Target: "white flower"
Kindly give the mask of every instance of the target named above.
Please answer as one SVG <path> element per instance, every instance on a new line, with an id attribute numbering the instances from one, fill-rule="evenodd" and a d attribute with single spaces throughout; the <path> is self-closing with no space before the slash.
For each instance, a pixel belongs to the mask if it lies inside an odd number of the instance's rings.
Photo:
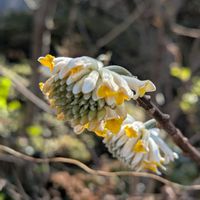
<path id="1" fill-rule="evenodd" d="M 155 121 L 149 121 L 145 123 L 135 121 L 133 117 L 127 115 L 124 103 L 132 99 L 136 99 L 145 95 L 145 93 L 155 91 L 155 86 L 151 81 L 147 80 L 142 81 L 133 76 L 129 71 L 119 66 L 111 66 L 103 67 L 103 64 L 95 59 L 85 56 L 76 58 L 60 57 L 56 58 L 48 54 L 44 57 L 41 57 L 37 60 L 43 65 L 48 67 L 53 75 L 44 83 L 40 83 L 40 87 L 42 91 L 48 98 L 51 106 L 57 110 L 57 118 L 61 120 L 65 120 L 69 122 L 76 133 L 81 133 L 86 129 L 95 133 L 99 136 L 104 137 L 103 141 L 113 155 L 133 169 L 138 171 L 148 169 L 160 175 L 159 169 L 165 170 L 165 165 L 177 158 L 177 154 L 172 151 L 159 136 L 160 129 L 149 126 Z"/>
<path id="2" fill-rule="evenodd" d="M 48 54 L 47 56 L 38 58 L 38 61 L 42 64 L 50 68 L 53 76 L 43 84 L 40 84 L 42 92 L 47 96 L 52 107 L 56 108 L 58 119 L 69 121 L 75 127 L 75 131 L 79 132 L 85 128 L 89 128 L 89 130 L 93 131 L 100 135 L 100 131 L 98 127 L 103 119 L 104 127 L 114 133 L 118 133 L 122 122 L 126 115 L 124 107 L 124 102 L 134 98 L 134 99 L 145 94 L 145 92 L 152 91 L 153 84 L 149 81 L 140 81 L 134 77 L 130 77 L 126 70 L 124 68 L 117 66 L 103 67 L 103 64 L 95 59 L 85 56 L 76 58 L 60 57 L 56 58 Z M 124 70 L 128 76 L 121 75 L 115 70 L 120 70 L 120 73 L 124 74 Z M 91 129 L 91 123 L 96 124 L 96 129 Z M 132 88 L 136 94 L 134 96 Z"/>
<path id="3" fill-rule="evenodd" d="M 135 91 L 135 96 L 134 94 L 133 99 L 137 99 L 138 97 L 142 97 L 147 92 L 152 92 L 156 90 L 156 87 L 155 86 L 151 81 L 147 80 L 142 81 L 134 77 L 124 76 L 122 74 L 122 76 L 127 82 L 130 88 Z"/>
<path id="4" fill-rule="evenodd" d="M 165 164 L 167 164 L 171 161 L 174 161 L 174 159 L 178 158 L 178 155 L 171 150 L 159 136 L 160 129 L 156 128 L 147 128 L 152 126 L 153 121 L 149 121 L 144 123 L 138 121 L 134 121 L 132 117 L 128 115 L 127 119 L 123 122 L 120 130 L 117 134 L 113 134 L 108 131 L 103 141 L 108 148 L 108 150 L 112 153 L 114 157 L 116 157 L 123 162 L 132 169 L 137 171 L 146 170 L 150 170 L 160 175 L 159 169 L 166 170 Z"/>

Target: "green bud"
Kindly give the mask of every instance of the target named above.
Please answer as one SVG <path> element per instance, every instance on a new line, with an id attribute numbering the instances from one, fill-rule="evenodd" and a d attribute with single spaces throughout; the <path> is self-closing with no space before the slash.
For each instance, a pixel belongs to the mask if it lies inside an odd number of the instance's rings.
<path id="1" fill-rule="evenodd" d="M 88 118 L 89 121 L 93 121 L 91 120 L 95 119 L 96 115 L 96 111 L 89 111 Z"/>
<path id="2" fill-rule="evenodd" d="M 80 107 L 76 106 L 73 106 L 72 109 L 72 113 L 75 114 L 79 111 Z"/>
<path id="3" fill-rule="evenodd" d="M 106 114 L 106 111 L 104 107 L 102 110 L 98 111 L 97 116 L 98 121 L 99 121 L 103 120 Z"/>
<path id="4" fill-rule="evenodd" d="M 87 123 L 88 123 L 88 117 L 89 116 L 85 115 L 81 117 L 80 121 L 81 125 L 83 125 Z"/>
<path id="5" fill-rule="evenodd" d="M 105 101 L 101 99 L 100 100 L 99 99 L 97 103 L 98 105 L 98 110 L 101 110 L 105 105 Z"/>

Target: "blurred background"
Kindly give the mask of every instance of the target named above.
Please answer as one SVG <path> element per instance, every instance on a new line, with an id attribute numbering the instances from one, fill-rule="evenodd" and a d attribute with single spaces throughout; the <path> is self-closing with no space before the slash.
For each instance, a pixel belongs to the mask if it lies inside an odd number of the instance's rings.
<path id="1" fill-rule="evenodd" d="M 125 67 L 141 79 L 151 79 L 157 87 L 157 92 L 152 94 L 152 98 L 159 108 L 170 114 L 173 121 L 183 132 L 193 145 L 199 148 L 200 142 L 200 52 L 200 0 L 194 0 L 90 0 L 0 0 L 0 143 L 31 156 L 42 158 L 48 157 L 61 156 L 77 159 L 93 168 L 110 171 L 126 170 L 125 166 L 111 156 L 100 139 L 91 134 L 75 135 L 70 127 L 66 124 L 56 120 L 38 87 L 38 83 L 47 79 L 47 72 L 40 68 L 37 58 L 48 53 L 57 56 L 64 56 L 75 57 L 85 55 L 98 58 L 106 64 L 117 64 Z M 0 200 L 32 200 L 59 200 L 63 199 L 82 200 L 125 200 L 184 199 L 200 199 L 200 191 L 175 191 L 170 187 L 151 179 L 135 177 L 103 177 L 89 175 L 77 167 L 60 163 L 52 164 L 38 164 L 20 159 L 10 155 L 6 155 L 0 152 Z M 193 161 L 181 154 L 179 160 L 169 166 L 167 171 L 162 173 L 164 178 L 183 184 L 200 184 L 200 171 L 197 165 Z M 138 119 L 144 121 L 148 118 L 143 109 L 136 107 L 133 102 L 127 105 L 132 114 Z M 167 135 L 162 136 L 175 151 L 181 153 L 180 149 L 176 147 Z"/>

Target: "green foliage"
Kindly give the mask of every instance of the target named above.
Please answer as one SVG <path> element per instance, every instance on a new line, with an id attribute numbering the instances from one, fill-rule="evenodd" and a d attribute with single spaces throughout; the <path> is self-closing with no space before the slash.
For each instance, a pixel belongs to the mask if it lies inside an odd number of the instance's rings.
<path id="1" fill-rule="evenodd" d="M 190 79 L 191 75 L 191 70 L 187 67 L 182 67 L 175 64 L 171 66 L 170 70 L 170 74 L 175 77 L 181 80 L 182 81 L 188 81 Z"/>
<path id="2" fill-rule="evenodd" d="M 26 130 L 29 136 L 40 136 L 41 135 L 43 130 L 41 126 L 39 125 L 32 125 L 28 127 L 27 126 Z"/>
<path id="3" fill-rule="evenodd" d="M 7 108 L 7 100 L 11 86 L 11 82 L 10 79 L 9 79 L 5 77 L 0 77 L 0 109 L 2 109 L 6 110 Z"/>
<path id="4" fill-rule="evenodd" d="M 26 63 L 15 64 L 12 69 L 12 70 L 18 74 L 25 75 L 30 75 L 31 73 L 31 69 L 30 65 L 27 64 L 29 63 L 24 62 Z"/>
<path id="5" fill-rule="evenodd" d="M 21 104 L 18 100 L 14 100 L 8 103 L 8 109 L 10 112 L 18 110 L 21 108 Z"/>
<path id="6" fill-rule="evenodd" d="M 11 83 L 10 79 L 9 79 L 5 77 L 0 77 L 0 97 L 2 97 L 7 98 L 10 90 L 11 84 Z"/>
<path id="7" fill-rule="evenodd" d="M 0 193 L 0 200 L 5 200 L 6 197 L 5 196 L 3 193 Z"/>
<path id="8" fill-rule="evenodd" d="M 199 100 L 200 92 L 200 78 L 198 77 L 194 77 L 192 80 L 193 85 L 192 83 L 191 89 L 190 91 L 184 94 L 183 93 L 182 100 L 180 102 L 180 106 L 183 111 L 186 112 L 191 112 L 191 111 L 195 112 L 195 108 Z"/>
<path id="9" fill-rule="evenodd" d="M 198 101 L 198 96 L 196 94 L 189 92 L 191 93 L 187 92 L 189 93 L 185 93 L 182 98 L 182 101 L 180 102 L 180 106 L 183 111 L 188 111 L 192 109 Z"/>
<path id="10" fill-rule="evenodd" d="M 194 77 L 192 83 L 193 81 L 192 92 L 194 93 L 199 96 L 200 96 L 200 77 L 198 76 L 199 77 Z"/>

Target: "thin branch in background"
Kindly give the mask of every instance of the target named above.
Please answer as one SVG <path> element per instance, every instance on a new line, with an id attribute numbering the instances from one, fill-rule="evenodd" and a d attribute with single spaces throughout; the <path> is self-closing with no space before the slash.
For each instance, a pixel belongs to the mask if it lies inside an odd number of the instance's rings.
<path id="1" fill-rule="evenodd" d="M 74 159 L 61 157 L 45 158 L 35 158 L 24 154 L 14 150 L 13 149 L 3 145 L 0 145 L 0 150 L 7 153 L 12 155 L 18 158 L 28 161 L 39 163 L 50 163 L 48 162 L 57 163 L 64 163 L 71 164 L 75 165 L 79 167 L 86 172 L 92 175 L 104 176 L 108 177 L 125 176 L 133 176 L 138 177 L 151 178 L 158 181 L 175 189 L 180 190 L 200 190 L 200 185 L 184 185 L 173 182 L 166 179 L 157 175 L 145 172 L 122 171 L 109 172 L 100 170 L 95 170 L 89 167 L 83 163 L 79 161 Z"/>
<path id="2" fill-rule="evenodd" d="M 200 38 L 200 29 L 190 28 L 180 25 L 176 24 L 174 24 L 171 26 L 171 30 L 175 33 L 179 35 L 185 36 L 193 38 Z"/>
<path id="3" fill-rule="evenodd" d="M 200 153 L 195 147 L 191 145 L 187 138 L 185 137 L 184 136 L 181 131 L 177 128 L 175 126 L 170 119 L 170 116 L 161 112 L 155 105 L 151 102 L 150 97 L 146 96 L 143 97 L 138 99 L 137 101 L 139 105 L 149 112 L 151 116 L 157 120 L 157 121 L 166 132 L 170 135 L 173 140 L 182 150 L 186 155 L 194 160 L 199 166 L 200 164 Z"/>
<path id="4" fill-rule="evenodd" d="M 44 111 L 52 114 L 53 112 L 49 105 L 42 100 L 29 90 L 27 87 L 23 85 L 18 77 L 21 77 L 19 76 L 20 75 L 16 76 L 12 73 L 9 72 L 11 71 L 7 69 L 0 65 L 0 74 L 1 74 L 6 77 L 7 77 L 12 81 L 13 85 L 16 89 L 18 91 L 22 94 L 29 100 L 33 103 L 38 107 Z"/>
<path id="5" fill-rule="evenodd" d="M 24 0 L 24 1 L 29 9 L 31 10 L 35 10 L 38 9 L 38 5 L 39 6 L 37 1 L 33 0 Z"/>
<path id="6" fill-rule="evenodd" d="M 106 34 L 101 38 L 97 40 L 96 44 L 97 48 L 100 48 L 106 45 L 115 39 L 130 27 L 133 23 L 134 22 L 139 18 L 144 11 L 145 10 L 145 6 L 142 2 L 142 4 L 137 5 L 137 8 L 121 23 L 115 27 L 109 32 Z"/>

